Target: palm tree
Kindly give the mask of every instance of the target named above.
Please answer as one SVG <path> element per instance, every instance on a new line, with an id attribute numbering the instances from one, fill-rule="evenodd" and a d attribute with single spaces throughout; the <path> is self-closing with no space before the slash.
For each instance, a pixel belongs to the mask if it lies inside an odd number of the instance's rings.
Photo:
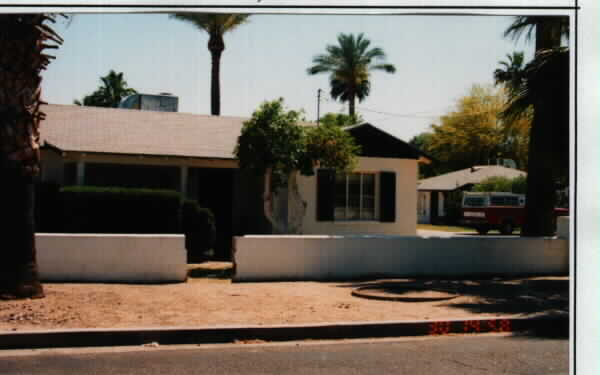
<path id="1" fill-rule="evenodd" d="M 106 76 L 100 78 L 102 85 L 93 93 L 84 97 L 82 102 L 75 100 L 74 104 L 78 105 L 102 107 L 118 107 L 122 99 L 126 97 L 137 93 L 136 89 L 129 88 L 127 83 L 123 78 L 123 72 L 118 73 L 111 69 Z"/>
<path id="2" fill-rule="evenodd" d="M 505 32 L 505 36 L 517 39 L 524 35 L 530 41 L 535 34 L 535 59 L 525 67 L 523 83 L 520 89 L 514 92 L 505 113 L 510 117 L 523 113 L 529 108 L 533 108 L 533 117 L 530 136 L 527 184 L 526 214 L 528 219 L 522 230 L 522 236 L 543 236 L 552 235 L 555 229 L 554 212 L 556 185 L 560 177 L 568 174 L 568 119 L 569 97 L 568 50 L 561 47 L 561 40 L 569 36 L 569 21 L 567 17 L 517 16 Z"/>
<path id="3" fill-rule="evenodd" d="M 175 19 L 190 23 L 198 29 L 202 30 L 209 34 L 208 47 L 211 54 L 212 61 L 211 80 L 211 115 L 220 115 L 220 62 L 222 53 L 225 49 L 225 45 L 223 37 L 224 34 L 233 30 L 242 24 L 246 23 L 249 15 L 235 14 L 214 14 L 192 13 L 177 13 L 170 16 Z"/>
<path id="4" fill-rule="evenodd" d="M 39 172 L 40 151 L 39 138 L 39 126 L 45 115 L 40 111 L 41 99 L 41 71 L 45 69 L 53 57 L 44 53 L 45 49 L 58 47 L 63 41 L 46 23 L 55 21 L 55 16 L 42 14 L 2 14 L 0 18 L 0 186 L 0 214 L 2 223 L 0 231 L 2 258 L 0 262 L 0 298 L 5 299 L 37 297 L 44 297 L 44 292 L 38 276 L 34 231 L 33 179 Z"/>
<path id="5" fill-rule="evenodd" d="M 358 97 L 359 102 L 365 99 L 370 94 L 370 71 L 381 70 L 391 74 L 396 71 L 394 65 L 382 63 L 386 57 L 384 51 L 378 47 L 369 48 L 371 41 L 365 38 L 363 32 L 357 35 L 340 33 L 338 37 L 338 45 L 326 45 L 326 54 L 317 55 L 313 59 L 313 66 L 307 69 L 308 74 L 312 75 L 320 73 L 330 73 L 330 83 L 331 89 L 330 94 L 334 100 L 339 98 L 342 102 L 349 102 L 349 116 L 355 116 L 355 101 Z"/>
<path id="6" fill-rule="evenodd" d="M 513 52 L 513 54 L 507 54 L 507 61 L 499 61 L 500 68 L 496 69 L 494 72 L 494 77 L 496 85 L 503 84 L 508 90 L 510 94 L 516 92 L 523 86 L 524 52 Z"/>

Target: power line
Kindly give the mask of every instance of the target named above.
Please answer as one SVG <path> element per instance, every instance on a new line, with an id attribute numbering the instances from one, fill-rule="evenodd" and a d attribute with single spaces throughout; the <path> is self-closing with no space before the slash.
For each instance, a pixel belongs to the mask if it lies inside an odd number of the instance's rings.
<path id="1" fill-rule="evenodd" d="M 442 114 L 425 114 L 432 111 L 424 111 L 409 113 L 398 113 L 383 111 L 362 107 L 357 106 L 356 109 L 363 111 L 386 115 L 384 119 L 388 119 L 393 117 L 414 118 L 439 118 L 443 116 L 451 115 L 455 117 L 462 116 L 460 117 L 465 117 L 496 112 L 496 111 L 492 109 L 483 111 L 468 113 L 464 113 L 462 114 L 450 111 L 446 113 Z M 333 103 L 339 103 L 336 101 L 324 97 L 320 97 L 322 101 Z"/>

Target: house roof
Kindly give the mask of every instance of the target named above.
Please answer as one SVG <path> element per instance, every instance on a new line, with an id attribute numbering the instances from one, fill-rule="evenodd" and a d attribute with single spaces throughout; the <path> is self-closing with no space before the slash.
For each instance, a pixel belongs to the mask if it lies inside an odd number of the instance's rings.
<path id="1" fill-rule="evenodd" d="M 366 156 L 400 158 L 417 159 L 424 158 L 429 161 L 434 159 L 422 151 L 406 142 L 378 127 L 370 123 L 366 122 L 359 124 L 350 126 L 343 128 L 354 136 L 357 142 L 361 147 L 361 154 Z"/>
<path id="2" fill-rule="evenodd" d="M 511 168 L 495 165 L 477 166 L 429 178 L 423 179 L 418 182 L 418 191 L 451 191 L 465 186 L 466 185 L 479 183 L 487 178 L 499 176 L 502 177 L 513 178 L 526 175 L 526 172 Z"/>
<path id="3" fill-rule="evenodd" d="M 249 118 L 237 117 L 201 115 L 176 112 L 142 111 L 129 109 L 50 104 L 42 106 L 42 111 L 46 113 L 46 118 L 41 124 L 40 128 L 42 145 L 55 148 L 62 151 L 157 156 L 166 156 L 223 159 L 234 159 L 233 152 L 244 123 Z M 362 148 L 362 155 L 368 156 L 418 159 L 425 154 L 407 143 L 369 123 L 364 123 L 346 128 L 355 138 Z M 304 126 L 313 126 L 314 124 L 303 123 Z"/>
<path id="4" fill-rule="evenodd" d="M 73 151 L 124 154 L 215 158 L 234 159 L 233 152 L 245 118 L 237 117 L 200 115 L 175 112 L 144 111 L 127 109 L 66 105 L 43 105 L 42 110 L 47 115 L 40 128 L 42 145 L 49 145 L 64 151 Z"/>

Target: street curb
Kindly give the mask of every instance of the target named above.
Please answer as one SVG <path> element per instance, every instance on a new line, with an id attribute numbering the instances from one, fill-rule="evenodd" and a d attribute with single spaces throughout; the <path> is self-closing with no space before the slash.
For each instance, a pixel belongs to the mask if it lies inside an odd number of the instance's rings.
<path id="1" fill-rule="evenodd" d="M 94 329 L 8 332 L 0 334 L 0 349 L 26 349 L 49 348 L 117 346 L 142 345 L 152 343 L 164 345 L 181 344 L 213 344 L 252 340 L 279 341 L 319 340 L 398 337 L 501 332 L 508 332 L 549 336 L 560 335 L 568 337 L 569 319 L 567 314 L 556 316 L 550 316 L 527 318 L 517 318 L 511 317 L 491 319 L 432 321 L 400 321 L 332 323 L 296 325 L 248 326 L 231 326 L 176 328 Z"/>

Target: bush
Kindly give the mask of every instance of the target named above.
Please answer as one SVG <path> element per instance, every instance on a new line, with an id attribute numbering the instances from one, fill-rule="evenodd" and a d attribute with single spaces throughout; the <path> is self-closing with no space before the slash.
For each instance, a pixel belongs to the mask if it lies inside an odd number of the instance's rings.
<path id="1" fill-rule="evenodd" d="M 35 206 L 35 228 L 36 232 L 56 232 L 61 230 L 61 222 L 60 191 L 60 187 L 58 184 L 49 182 L 39 182 L 35 184 L 34 208 Z"/>
<path id="2" fill-rule="evenodd" d="M 494 177 L 490 177 L 477 184 L 473 185 L 473 191 L 480 192 L 510 192 L 518 194 L 526 194 L 527 186 L 527 180 L 526 176 L 521 176 L 510 179 L 505 177 L 496 176 Z"/>
<path id="3" fill-rule="evenodd" d="M 512 180 L 506 177 L 494 176 L 495 177 L 490 177 L 477 184 L 473 185 L 473 191 L 478 192 L 512 192 Z"/>
<path id="4" fill-rule="evenodd" d="M 60 189 L 60 200 L 62 204 L 62 231 L 76 233 L 180 233 L 180 213 L 182 197 L 180 193 L 174 191 L 109 187 L 79 186 L 71 186 Z"/>
<path id="5" fill-rule="evenodd" d="M 215 243 L 216 235 L 215 219 L 213 214 L 208 208 L 201 208 L 196 201 L 188 200 L 182 204 L 182 229 L 185 236 L 185 245 L 188 252 L 188 263 L 204 261 L 204 253 L 208 250 L 212 249 Z"/>
<path id="6" fill-rule="evenodd" d="M 511 190 L 513 193 L 520 194 L 526 194 L 527 188 L 527 180 L 526 176 L 520 176 L 513 179 L 512 178 L 511 184 L 512 182 Z"/>

